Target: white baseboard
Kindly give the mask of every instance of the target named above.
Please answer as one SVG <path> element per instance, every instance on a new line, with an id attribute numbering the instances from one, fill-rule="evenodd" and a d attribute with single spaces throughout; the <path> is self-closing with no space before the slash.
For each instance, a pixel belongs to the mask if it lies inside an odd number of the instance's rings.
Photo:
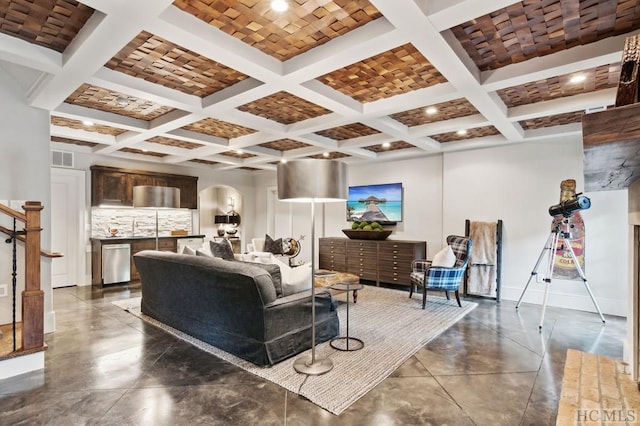
<path id="1" fill-rule="evenodd" d="M 548 296 L 547 306 L 551 306 L 589 312 L 597 312 L 588 292 L 584 288 L 584 294 L 575 294 L 561 293 L 551 290 Z M 603 314 L 627 317 L 627 305 L 625 301 L 611 298 L 594 297 Z M 542 305 L 544 294 L 544 286 L 540 284 L 534 288 L 533 283 L 527 290 L 521 303 L 530 303 Z M 517 301 L 520 297 L 524 288 L 503 287 L 501 294 L 501 299 Z"/>
<path id="2" fill-rule="evenodd" d="M 50 333 L 55 332 L 56 326 L 56 318 L 55 311 L 52 310 L 52 311 L 44 313 L 44 333 Z"/>
<path id="3" fill-rule="evenodd" d="M 45 358 L 44 351 L 40 351 L 35 353 L 5 360 L 0 362 L 0 380 L 21 375 L 27 373 L 44 369 L 45 363 Z"/>

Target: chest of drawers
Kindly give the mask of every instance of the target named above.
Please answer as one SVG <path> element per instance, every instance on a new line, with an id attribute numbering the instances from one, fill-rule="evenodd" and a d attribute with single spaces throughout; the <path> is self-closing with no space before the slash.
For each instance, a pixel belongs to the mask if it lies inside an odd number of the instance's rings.
<path id="1" fill-rule="evenodd" d="M 424 259 L 426 255 L 426 241 L 392 240 L 375 241 L 371 240 L 353 240 L 345 238 L 319 238 L 319 268 L 346 272 L 358 275 L 363 280 L 375 281 L 378 286 L 380 282 L 410 286 L 409 276 L 411 271 L 411 262 L 415 259 Z"/>

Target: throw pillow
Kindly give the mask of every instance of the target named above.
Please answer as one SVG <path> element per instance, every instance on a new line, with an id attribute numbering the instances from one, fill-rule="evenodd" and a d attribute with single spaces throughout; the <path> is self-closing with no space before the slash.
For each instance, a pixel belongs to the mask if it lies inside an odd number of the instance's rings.
<path id="1" fill-rule="evenodd" d="M 186 245 L 182 247 L 181 254 L 194 255 L 196 255 L 196 250 L 195 250 L 189 246 L 186 246 Z"/>
<path id="2" fill-rule="evenodd" d="M 278 240 L 273 240 L 267 233 L 265 236 L 264 251 L 266 252 L 270 252 L 274 254 L 283 254 L 283 251 L 282 238 L 276 239 Z"/>
<path id="3" fill-rule="evenodd" d="M 211 251 L 214 257 L 218 257 L 227 260 L 235 260 L 234 254 L 230 244 L 227 240 L 225 240 L 220 242 L 210 241 L 210 245 Z"/>
<path id="4" fill-rule="evenodd" d="M 276 297 L 278 298 L 283 296 L 282 277 L 279 265 L 254 262 L 240 262 L 242 263 L 246 263 L 257 266 L 265 270 L 271 275 L 272 281 L 274 285 L 276 293 Z"/>
<path id="5" fill-rule="evenodd" d="M 452 246 L 447 245 L 447 246 L 437 253 L 434 257 L 432 261 L 431 266 L 438 267 L 453 267 L 456 261 L 456 257 L 451 247 Z"/>

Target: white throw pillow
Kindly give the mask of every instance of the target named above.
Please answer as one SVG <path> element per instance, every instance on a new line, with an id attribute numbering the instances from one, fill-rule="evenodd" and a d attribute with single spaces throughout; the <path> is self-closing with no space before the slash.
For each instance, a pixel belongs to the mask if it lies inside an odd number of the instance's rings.
<path id="1" fill-rule="evenodd" d="M 265 238 L 254 238 L 252 239 L 253 251 L 259 252 L 263 252 L 264 250 Z"/>
<path id="2" fill-rule="evenodd" d="M 196 255 L 196 250 L 189 246 L 186 245 L 182 247 L 181 254 L 194 255 Z"/>
<path id="3" fill-rule="evenodd" d="M 434 257 L 432 261 L 431 266 L 438 267 L 453 267 L 456 262 L 456 257 L 451 247 L 452 246 L 447 245 L 447 246 L 437 253 Z"/>
<path id="4" fill-rule="evenodd" d="M 250 262 L 269 264 L 274 264 L 280 266 L 281 276 L 281 280 L 283 296 L 287 296 L 305 290 L 310 290 L 311 286 L 311 264 L 306 264 L 296 267 L 291 267 L 285 263 L 285 259 L 288 263 L 288 258 L 281 258 L 269 252 L 251 252 L 243 255 L 242 260 Z"/>

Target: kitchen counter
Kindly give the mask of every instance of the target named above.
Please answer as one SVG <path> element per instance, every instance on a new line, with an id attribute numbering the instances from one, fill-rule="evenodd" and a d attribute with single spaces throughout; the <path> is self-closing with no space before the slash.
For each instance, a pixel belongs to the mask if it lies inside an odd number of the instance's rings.
<path id="1" fill-rule="evenodd" d="M 156 250 L 156 236 L 139 236 L 117 237 L 94 237 L 90 238 L 92 250 L 92 284 L 98 286 L 103 286 L 103 272 L 102 247 L 117 244 L 130 244 L 130 277 L 131 281 L 136 281 L 140 278 L 133 260 L 133 256 L 137 253 L 144 250 Z M 193 234 L 191 235 L 166 235 L 158 237 L 158 250 L 176 252 L 179 246 L 178 241 L 186 239 L 193 240 L 199 240 L 194 242 L 197 247 L 204 242 L 205 235 L 199 234 Z M 191 243 L 186 241 L 181 241 L 182 244 L 188 245 Z"/>
<path id="2" fill-rule="evenodd" d="M 140 240 L 149 239 L 154 240 L 157 238 L 154 236 L 137 236 L 123 237 L 118 236 L 114 237 L 91 237 L 90 240 L 93 241 L 103 241 L 101 242 L 110 241 L 119 241 L 136 240 Z M 194 238 L 205 238 L 205 235 L 199 234 L 190 234 L 188 235 L 167 235 L 159 236 L 158 239 L 171 239 Z"/>

